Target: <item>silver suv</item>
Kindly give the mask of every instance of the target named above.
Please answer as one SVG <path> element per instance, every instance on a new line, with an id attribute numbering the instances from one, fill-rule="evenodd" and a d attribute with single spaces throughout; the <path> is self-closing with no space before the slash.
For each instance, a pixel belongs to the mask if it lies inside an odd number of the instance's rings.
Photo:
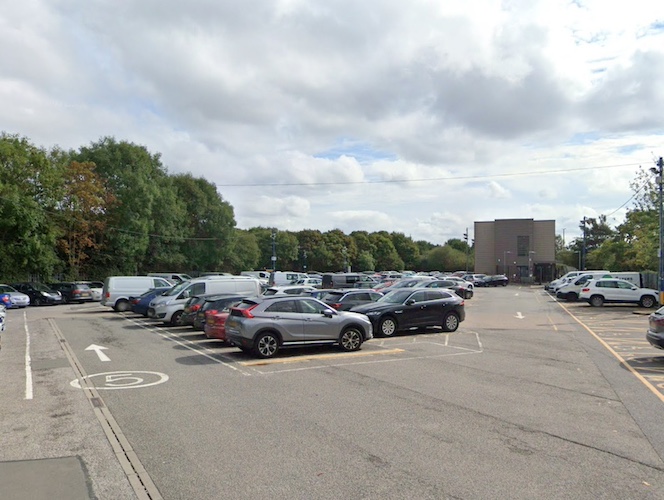
<path id="1" fill-rule="evenodd" d="M 232 309 L 225 325 L 227 341 L 245 351 L 252 351 L 258 357 L 265 358 L 274 357 L 281 347 L 297 347 L 326 344 L 338 344 L 343 351 L 358 351 L 364 341 L 373 338 L 371 323 L 365 315 L 349 312 L 339 312 L 319 300 L 309 297 L 275 295 L 248 298 Z"/>

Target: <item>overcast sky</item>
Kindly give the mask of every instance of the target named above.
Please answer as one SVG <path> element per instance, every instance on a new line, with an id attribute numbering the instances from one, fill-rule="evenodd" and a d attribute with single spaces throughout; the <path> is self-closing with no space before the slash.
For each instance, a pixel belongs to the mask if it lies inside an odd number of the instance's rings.
<path id="1" fill-rule="evenodd" d="M 579 234 L 579 220 L 604 214 L 612 226 L 622 222 L 639 165 L 648 170 L 664 152 L 664 1 L 544 0 L 289 0 L 0 0 L 0 130 L 27 137 L 38 146 L 76 148 L 109 136 L 146 146 L 153 153 L 159 152 L 169 173 L 189 172 L 216 184 L 222 197 L 233 206 L 238 227 L 266 226 L 284 230 L 396 231 L 437 244 L 459 237 L 477 221 L 511 218 L 553 219 L 567 242 Z"/>

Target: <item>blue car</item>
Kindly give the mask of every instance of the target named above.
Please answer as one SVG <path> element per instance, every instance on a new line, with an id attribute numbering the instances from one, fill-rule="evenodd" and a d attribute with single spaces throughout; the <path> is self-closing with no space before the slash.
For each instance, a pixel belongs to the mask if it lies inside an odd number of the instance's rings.
<path id="1" fill-rule="evenodd" d="M 10 294 L 8 293 L 0 293 L 0 304 L 4 306 L 7 309 L 18 307 L 13 302 Z"/>
<path id="2" fill-rule="evenodd" d="M 150 301 L 156 297 L 156 296 L 161 295 L 166 291 L 171 289 L 171 287 L 161 287 L 155 288 L 149 290 L 138 297 L 130 297 L 129 300 L 131 307 L 132 311 L 137 314 L 140 314 L 146 317 L 148 316 L 147 312 Z"/>

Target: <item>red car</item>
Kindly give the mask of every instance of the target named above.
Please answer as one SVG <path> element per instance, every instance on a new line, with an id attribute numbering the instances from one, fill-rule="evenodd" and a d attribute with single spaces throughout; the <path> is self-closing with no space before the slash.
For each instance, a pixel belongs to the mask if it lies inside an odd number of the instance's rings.
<path id="1" fill-rule="evenodd" d="M 198 312 L 198 314 L 204 314 L 205 319 L 203 323 L 203 329 L 208 339 L 213 339 L 226 340 L 225 329 L 226 320 L 230 312 L 230 308 L 234 306 L 245 297 L 239 296 L 225 296 L 207 300 Z"/>

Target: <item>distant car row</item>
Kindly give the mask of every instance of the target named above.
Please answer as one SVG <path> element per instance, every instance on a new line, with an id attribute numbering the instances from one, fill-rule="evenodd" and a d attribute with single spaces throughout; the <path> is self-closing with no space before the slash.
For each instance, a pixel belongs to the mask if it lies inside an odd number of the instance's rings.
<path id="1" fill-rule="evenodd" d="M 23 282 L 7 284 L 0 284 L 0 293 L 8 295 L 11 299 L 4 304 L 8 308 L 22 308 L 31 305 L 38 306 L 77 302 L 81 303 L 101 300 L 103 282 L 59 282 L 46 284 L 35 282 Z"/>

